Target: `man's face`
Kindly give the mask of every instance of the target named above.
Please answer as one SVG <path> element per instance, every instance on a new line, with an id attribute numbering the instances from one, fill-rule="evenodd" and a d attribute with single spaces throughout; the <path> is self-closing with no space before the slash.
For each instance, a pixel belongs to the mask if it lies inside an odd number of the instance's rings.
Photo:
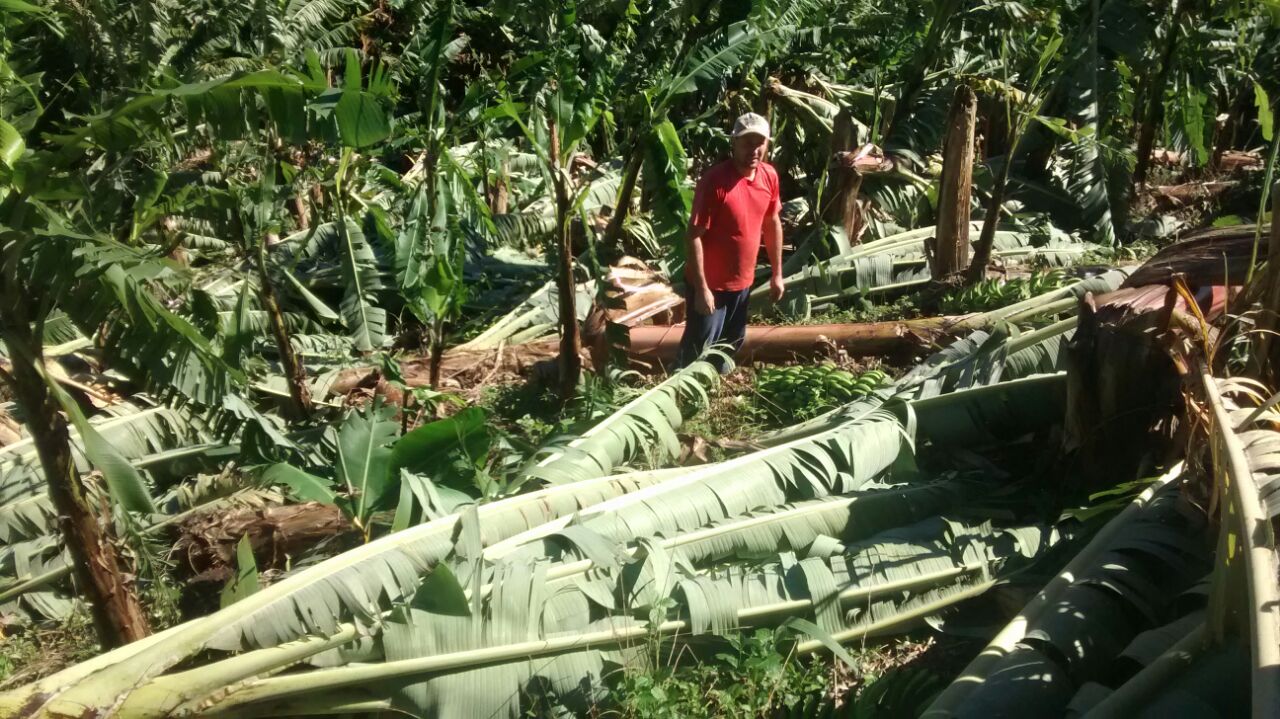
<path id="1" fill-rule="evenodd" d="M 749 172 L 755 169 L 765 158 L 768 142 L 767 138 L 756 134 L 745 134 L 732 139 L 733 162 L 740 170 Z"/>

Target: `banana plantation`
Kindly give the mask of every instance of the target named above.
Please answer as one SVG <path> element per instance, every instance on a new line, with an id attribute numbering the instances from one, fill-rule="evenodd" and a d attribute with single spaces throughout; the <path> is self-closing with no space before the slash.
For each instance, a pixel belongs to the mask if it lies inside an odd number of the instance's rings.
<path id="1" fill-rule="evenodd" d="M 1241 717 L 1280 717 L 1280 240 L 1276 113 L 1280 110 L 1280 4 L 1275 0 L 525 0 L 0 0 L 0 717 Z M 685 325 L 700 311 L 699 179 L 737 152 L 735 118 L 763 117 L 782 240 L 758 254 L 744 345 L 713 344 L 694 362 L 676 360 Z"/>

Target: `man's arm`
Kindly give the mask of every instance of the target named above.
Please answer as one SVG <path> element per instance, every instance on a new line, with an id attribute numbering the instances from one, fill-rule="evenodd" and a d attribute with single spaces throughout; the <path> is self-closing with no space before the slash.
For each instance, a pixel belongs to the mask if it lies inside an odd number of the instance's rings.
<path id="1" fill-rule="evenodd" d="M 779 213 L 775 212 L 765 219 L 763 229 L 765 245 L 771 268 L 770 295 L 773 301 L 777 302 L 782 298 L 785 290 L 785 285 L 782 273 L 782 227 Z"/>
<path id="2" fill-rule="evenodd" d="M 707 285 L 704 268 L 703 238 L 707 230 L 703 227 L 696 225 L 691 225 L 687 235 L 687 269 L 686 278 L 690 286 L 690 295 L 693 300 L 693 311 L 703 315 L 710 315 L 714 311 L 715 305 L 714 296 Z"/>

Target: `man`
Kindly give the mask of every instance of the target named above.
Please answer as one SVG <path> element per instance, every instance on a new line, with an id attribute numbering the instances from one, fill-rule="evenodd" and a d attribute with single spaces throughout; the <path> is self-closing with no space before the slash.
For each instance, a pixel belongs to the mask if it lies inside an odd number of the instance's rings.
<path id="1" fill-rule="evenodd" d="M 765 162 L 770 132 L 766 118 L 751 112 L 738 117 L 733 129 L 731 158 L 710 168 L 701 178 L 696 189 L 687 241 L 686 284 L 686 322 L 677 364 L 686 367 L 710 345 L 727 342 L 736 353 L 744 341 L 748 318 L 748 301 L 762 238 L 771 264 L 770 295 L 776 303 L 785 293 L 781 269 L 782 228 L 779 215 L 780 205 L 779 179 L 773 166 Z M 722 373 L 727 369 L 717 363 Z"/>

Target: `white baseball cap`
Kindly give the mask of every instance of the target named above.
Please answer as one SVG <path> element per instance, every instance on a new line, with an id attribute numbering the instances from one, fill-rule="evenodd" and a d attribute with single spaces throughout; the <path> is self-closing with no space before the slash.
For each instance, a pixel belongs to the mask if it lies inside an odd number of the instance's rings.
<path id="1" fill-rule="evenodd" d="M 770 136 L 770 128 L 767 119 L 760 115 L 755 113 L 748 112 L 737 118 L 733 128 L 732 137 L 736 138 L 743 135 L 750 134 L 756 134 L 768 139 Z"/>

